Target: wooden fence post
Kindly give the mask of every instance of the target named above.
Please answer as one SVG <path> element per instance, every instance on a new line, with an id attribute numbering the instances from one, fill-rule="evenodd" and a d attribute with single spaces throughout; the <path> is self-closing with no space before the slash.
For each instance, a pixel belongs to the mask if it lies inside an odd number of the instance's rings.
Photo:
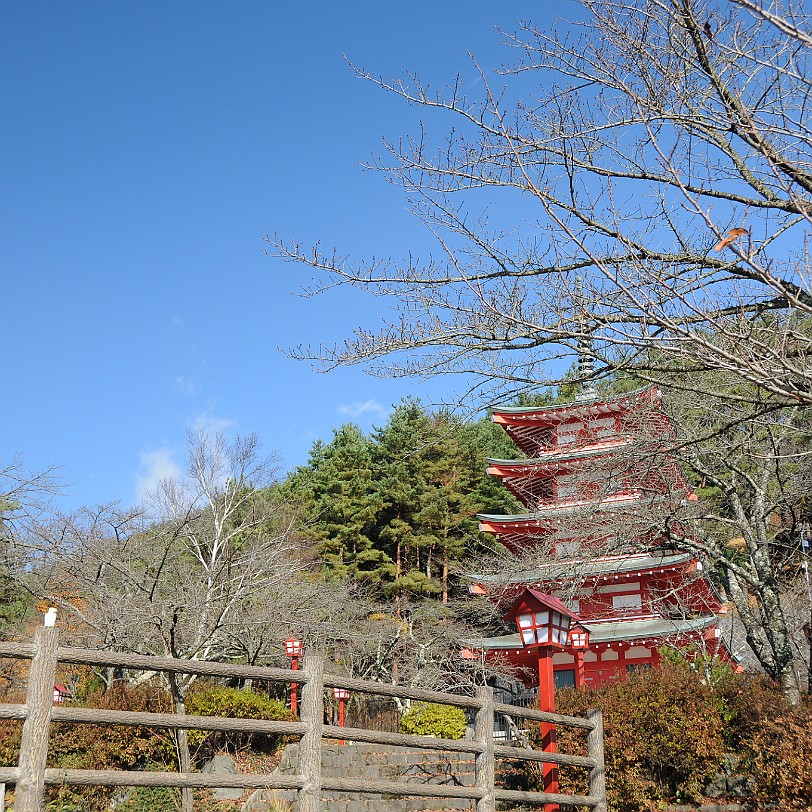
<path id="1" fill-rule="evenodd" d="M 596 766 L 591 769 L 589 777 L 589 794 L 600 799 L 592 812 L 608 812 L 606 797 L 606 787 L 604 763 L 604 733 L 602 711 L 597 709 L 589 709 L 586 714 L 586 718 L 593 722 L 594 726 L 589 732 L 587 738 L 587 746 L 588 756 L 596 761 Z"/>
<path id="2" fill-rule="evenodd" d="M 477 687 L 476 697 L 482 700 L 483 704 L 476 712 L 474 726 L 474 738 L 476 742 L 482 744 L 484 749 L 481 753 L 477 753 L 475 759 L 475 786 L 483 792 L 483 796 L 477 800 L 476 812 L 495 812 L 495 795 L 494 790 L 495 778 L 494 727 L 494 701 L 493 688 L 486 686 Z"/>
<path id="3" fill-rule="evenodd" d="M 318 812 L 321 804 L 321 745 L 324 709 L 323 702 L 323 677 L 324 661 L 322 656 L 308 655 L 304 659 L 304 671 L 306 681 L 302 689 L 302 696 L 300 704 L 300 720 L 308 726 L 300 741 L 298 754 L 299 764 L 299 774 L 304 778 L 304 786 L 299 790 L 297 799 L 298 812 Z"/>
<path id="4" fill-rule="evenodd" d="M 14 804 L 16 812 L 39 812 L 43 807 L 44 779 L 57 660 L 58 630 L 53 627 L 38 627 L 35 632 L 33 641 L 34 651 L 29 670 L 26 699 L 27 713 L 22 730 L 19 761 L 20 777 L 16 787 Z"/>

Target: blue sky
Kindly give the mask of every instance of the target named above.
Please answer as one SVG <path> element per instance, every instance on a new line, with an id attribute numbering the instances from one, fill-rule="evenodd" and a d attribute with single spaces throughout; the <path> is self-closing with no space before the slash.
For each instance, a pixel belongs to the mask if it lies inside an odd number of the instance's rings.
<path id="1" fill-rule="evenodd" d="M 453 391 L 454 382 L 437 378 L 427 384 L 371 378 L 356 368 L 322 375 L 282 354 L 278 347 L 336 340 L 360 323 L 374 324 L 376 303 L 343 296 L 307 300 L 291 295 L 305 279 L 303 272 L 263 255 L 263 235 L 275 232 L 360 255 L 428 252 L 428 238 L 406 212 L 402 193 L 359 165 L 380 150 L 381 139 L 415 131 L 420 113 L 354 76 L 342 56 L 376 73 L 399 75 L 414 69 L 437 85 L 460 73 L 467 87 L 478 81 L 468 50 L 489 73 L 506 57 L 493 26 L 512 30 L 520 18 L 542 24 L 577 11 L 569 0 L 533 2 L 291 3 L 255 2 L 32 2 L 0 4 L 0 233 L 2 377 L 0 461 L 20 454 L 31 469 L 57 465 L 67 487 L 60 501 L 67 506 L 114 501 L 134 503 L 143 487 L 183 464 L 185 430 L 200 424 L 234 433 L 254 432 L 291 467 L 303 462 L 313 441 L 350 418 L 366 428 L 383 422 L 392 403 L 411 393 L 437 403 Z"/>

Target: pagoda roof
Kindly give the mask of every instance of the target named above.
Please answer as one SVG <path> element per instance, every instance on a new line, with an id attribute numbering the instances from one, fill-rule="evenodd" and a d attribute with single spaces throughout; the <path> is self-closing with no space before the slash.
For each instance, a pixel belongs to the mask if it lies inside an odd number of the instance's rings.
<path id="1" fill-rule="evenodd" d="M 648 639 L 657 640 L 695 634 L 717 624 L 719 619 L 714 615 L 707 615 L 696 618 L 685 619 L 651 618 L 619 621 L 599 622 L 591 621 L 584 623 L 590 634 L 590 646 L 614 642 L 637 641 Z M 469 642 L 472 648 L 489 651 L 499 650 L 522 649 L 523 646 L 519 632 L 513 634 L 493 637 Z"/>
<path id="2" fill-rule="evenodd" d="M 652 396 L 659 396 L 660 390 L 655 386 L 649 384 L 634 390 L 610 397 L 599 394 L 584 400 L 580 400 L 544 406 L 527 407 L 507 406 L 493 408 L 493 415 L 499 414 L 530 417 L 539 416 L 554 416 L 558 413 L 576 413 L 583 412 L 595 414 L 605 412 L 612 412 L 623 408 L 629 400 L 638 399 L 640 395 L 651 393 Z"/>
<path id="3" fill-rule="evenodd" d="M 534 513 L 508 515 L 486 514 L 477 514 L 479 521 L 497 524 L 506 524 L 527 525 L 541 522 L 547 519 L 562 516 L 567 516 L 584 509 L 604 511 L 617 510 L 636 504 L 640 501 L 641 494 L 638 490 L 634 492 L 610 496 L 597 503 L 593 500 L 579 501 L 574 501 L 568 504 L 559 502 L 552 503 L 548 506 L 540 506 Z"/>
<path id="4" fill-rule="evenodd" d="M 579 450 L 543 452 L 536 457 L 517 459 L 507 459 L 487 458 L 488 464 L 503 467 L 537 467 L 549 464 L 573 461 L 603 456 L 622 448 L 629 447 L 630 443 L 625 439 L 614 439 L 601 445 L 592 446 Z"/>
<path id="5" fill-rule="evenodd" d="M 475 580 L 480 583 L 517 584 L 516 583 L 528 584 L 541 581 L 553 581 L 565 579 L 598 577 L 612 575 L 632 574 L 636 572 L 657 570 L 681 566 L 692 562 L 696 559 L 693 554 L 686 552 L 680 553 L 637 553 L 619 556 L 602 556 L 597 558 L 584 560 L 554 560 L 530 570 L 513 574 L 507 577 L 495 576 L 484 576 Z"/>

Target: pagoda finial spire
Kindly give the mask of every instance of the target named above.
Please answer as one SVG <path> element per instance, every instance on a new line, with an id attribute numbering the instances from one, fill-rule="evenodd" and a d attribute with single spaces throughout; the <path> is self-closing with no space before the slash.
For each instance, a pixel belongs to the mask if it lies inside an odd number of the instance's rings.
<path id="1" fill-rule="evenodd" d="M 578 357 L 576 369 L 576 373 L 578 384 L 578 390 L 575 398 L 576 402 L 584 402 L 596 399 L 598 392 L 594 383 L 595 371 L 591 329 L 588 324 L 583 294 L 583 280 L 579 274 L 576 278 L 576 304 L 578 311 L 578 325 L 579 329 L 577 345 L 578 349 Z"/>

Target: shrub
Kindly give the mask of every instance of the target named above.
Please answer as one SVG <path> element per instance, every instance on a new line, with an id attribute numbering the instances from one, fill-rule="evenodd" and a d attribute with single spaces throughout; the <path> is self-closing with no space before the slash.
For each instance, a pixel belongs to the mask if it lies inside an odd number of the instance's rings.
<path id="1" fill-rule="evenodd" d="M 294 721 L 294 716 L 288 707 L 281 701 L 251 690 L 229 688 L 211 685 L 199 684 L 186 697 L 186 712 L 191 715 L 227 717 L 231 718 Z M 285 737 L 278 735 L 243 733 L 211 732 L 195 730 L 189 732 L 189 745 L 197 750 L 196 755 L 197 759 L 207 759 L 214 753 L 221 750 L 237 753 L 250 749 L 273 753 L 283 742 Z"/>
<path id="2" fill-rule="evenodd" d="M 115 806 L 116 812 L 176 812 L 180 807 L 180 791 L 174 788 L 164 787 L 132 787 L 124 799 Z"/>
<path id="3" fill-rule="evenodd" d="M 165 731 L 131 726 L 99 726 L 86 724 L 53 723 L 49 743 L 49 762 L 62 767 L 73 767 L 85 769 L 139 769 L 149 764 L 174 765 L 175 751 L 171 734 Z M 115 683 L 109 690 L 96 692 L 88 696 L 86 704 L 90 707 L 141 712 L 171 712 L 171 700 L 166 692 L 150 686 L 134 687 L 124 683 Z"/>
<path id="4" fill-rule="evenodd" d="M 714 689 L 718 699 L 719 707 L 724 723 L 723 737 L 726 745 L 730 750 L 735 752 L 742 748 L 746 749 L 750 741 L 760 728 L 763 722 L 785 714 L 790 707 L 786 698 L 765 675 L 737 674 L 731 672 L 727 677 L 716 684 Z"/>
<path id="5" fill-rule="evenodd" d="M 454 739 L 462 739 L 466 731 L 466 722 L 465 715 L 462 709 L 450 706 L 431 703 L 416 703 L 400 718 L 399 727 L 402 733 L 417 735 L 431 735 L 439 738 Z"/>
<path id="6" fill-rule="evenodd" d="M 152 764 L 160 769 L 174 766 L 174 746 L 171 736 L 166 732 L 131 726 L 99 726 L 87 724 L 53 723 L 49 740 L 48 765 L 62 768 L 136 770 Z M 123 710 L 147 712 L 170 712 L 171 701 L 165 692 L 146 686 L 137 688 L 118 682 L 108 691 L 97 689 L 88 693 L 82 705 L 111 710 Z M 110 797 L 116 790 L 112 788 L 86 787 L 46 787 L 46 809 L 61 812 L 99 812 L 108 808 Z M 5 764 L 15 764 L 18 758 L 21 722 L 3 722 L 0 726 L 0 761 Z"/>
<path id="7" fill-rule="evenodd" d="M 0 765 L 9 766 L 15 766 L 18 762 L 19 756 L 20 740 L 22 728 L 22 721 L 16 720 L 0 720 Z"/>
<path id="8" fill-rule="evenodd" d="M 809 809 L 812 805 L 812 700 L 808 699 L 795 708 L 786 708 L 784 715 L 764 719 L 749 743 L 750 757 L 755 800 L 765 805 L 772 805 L 781 809 Z"/>
<path id="9" fill-rule="evenodd" d="M 129 790 L 124 798 L 115 805 L 115 812 L 178 812 L 181 807 L 181 801 L 180 790 L 167 787 L 134 787 Z M 193 809 L 197 812 L 239 812 L 243 805 L 241 801 L 221 801 L 215 800 L 210 789 L 193 789 Z M 290 806 L 284 808 L 271 806 L 268 812 L 291 812 Z M 59 810 L 56 812 L 68 812 L 68 810 Z"/>
<path id="10" fill-rule="evenodd" d="M 589 708 L 600 708 L 604 714 L 607 792 L 610 809 L 626 812 L 651 808 L 652 802 L 699 799 L 705 778 L 717 771 L 723 756 L 722 722 L 717 700 L 711 688 L 703 684 L 699 675 L 686 669 L 667 666 L 663 669 L 634 672 L 626 680 L 605 685 L 595 690 L 561 690 L 556 694 L 557 712 L 582 717 Z M 559 750 L 570 753 L 586 755 L 584 733 L 567 728 L 558 727 Z M 586 771 L 561 768 L 560 783 L 563 792 L 586 795 Z M 541 790 L 541 765 L 529 765 L 519 771 L 517 785 Z M 529 726 L 529 735 L 534 747 L 540 747 L 540 725 Z"/>

